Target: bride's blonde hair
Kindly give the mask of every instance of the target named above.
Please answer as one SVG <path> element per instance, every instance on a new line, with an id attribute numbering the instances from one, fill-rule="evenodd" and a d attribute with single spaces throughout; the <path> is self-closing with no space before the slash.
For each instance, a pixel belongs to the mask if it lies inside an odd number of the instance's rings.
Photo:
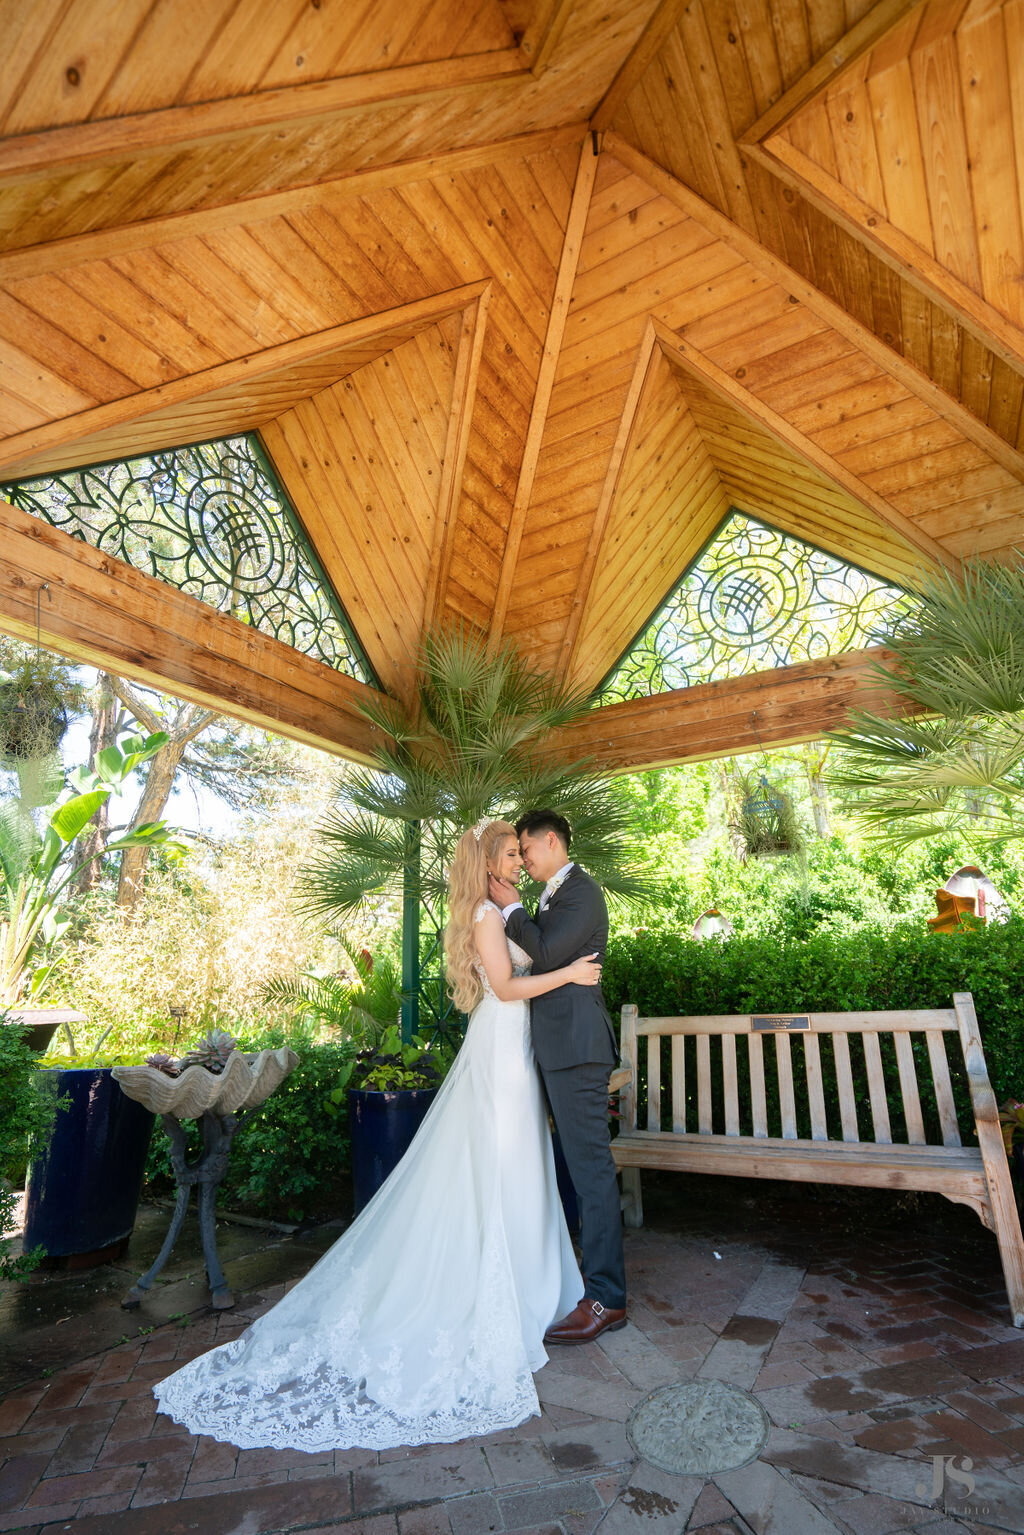
<path id="1" fill-rule="evenodd" d="M 485 826 L 478 838 L 473 828 L 464 833 L 457 844 L 449 878 L 449 917 L 444 939 L 448 987 L 457 1009 L 470 1013 L 484 993 L 476 967 L 479 959 L 474 942 L 475 915 L 481 903 L 488 898 L 488 871 L 503 842 L 509 837 L 516 838 L 515 828 L 506 820 L 494 820 Z"/>

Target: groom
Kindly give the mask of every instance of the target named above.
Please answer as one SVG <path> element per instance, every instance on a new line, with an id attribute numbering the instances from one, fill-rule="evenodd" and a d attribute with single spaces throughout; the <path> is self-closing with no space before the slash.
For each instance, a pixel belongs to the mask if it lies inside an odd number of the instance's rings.
<path id="1" fill-rule="evenodd" d="M 599 987 L 567 985 L 533 999 L 530 1009 L 533 1045 L 580 1210 L 585 1296 L 573 1312 L 546 1332 L 545 1343 L 583 1343 L 626 1324 L 625 1280 L 619 1192 L 609 1143 L 607 1106 L 609 1073 L 618 1053 L 612 1025 Z M 609 915 L 598 883 L 568 858 L 572 830 L 564 817 L 550 810 L 533 810 L 515 822 L 524 864 L 531 878 L 545 885 L 534 920 L 526 914 L 514 885 L 490 875 L 490 897 L 501 908 L 508 936 L 532 957 L 534 974 L 544 974 L 595 952 L 602 959 L 607 943 Z"/>

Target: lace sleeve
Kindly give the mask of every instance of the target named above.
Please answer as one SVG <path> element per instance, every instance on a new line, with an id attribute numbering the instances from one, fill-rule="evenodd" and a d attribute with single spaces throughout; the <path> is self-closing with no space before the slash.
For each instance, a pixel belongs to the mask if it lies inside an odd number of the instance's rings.
<path id="1" fill-rule="evenodd" d="M 499 910 L 490 900 L 484 900 L 478 907 L 474 915 L 474 925 L 480 922 L 489 910 Z"/>

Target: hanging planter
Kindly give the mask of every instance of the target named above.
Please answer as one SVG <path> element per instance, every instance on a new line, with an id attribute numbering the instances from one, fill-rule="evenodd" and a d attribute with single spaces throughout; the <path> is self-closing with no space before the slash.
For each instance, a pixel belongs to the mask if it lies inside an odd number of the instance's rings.
<path id="1" fill-rule="evenodd" d="M 69 725 L 69 706 L 73 712 L 84 703 L 84 688 L 75 678 L 73 666 L 61 657 L 43 651 L 38 642 L 34 651 L 27 651 L 6 641 L 0 661 L 0 764 L 13 769 L 30 762 L 52 758 L 58 750 Z M 44 585 L 37 595 L 37 604 L 43 590 L 49 590 Z"/>
<path id="2" fill-rule="evenodd" d="M 755 782 L 750 775 L 739 784 L 741 797 L 731 827 L 742 859 L 780 854 L 798 854 L 803 846 L 803 838 L 790 796 L 767 779 L 763 772 Z"/>

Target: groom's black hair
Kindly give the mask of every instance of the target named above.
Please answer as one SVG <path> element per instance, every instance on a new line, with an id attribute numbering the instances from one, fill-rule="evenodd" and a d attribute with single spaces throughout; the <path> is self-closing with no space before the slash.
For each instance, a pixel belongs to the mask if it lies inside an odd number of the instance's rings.
<path id="1" fill-rule="evenodd" d="M 516 834 L 521 834 L 525 831 L 532 835 L 549 831 L 554 832 L 564 844 L 567 852 L 571 844 L 572 832 L 568 820 L 560 814 L 550 809 L 537 809 L 525 813 L 515 823 Z"/>

